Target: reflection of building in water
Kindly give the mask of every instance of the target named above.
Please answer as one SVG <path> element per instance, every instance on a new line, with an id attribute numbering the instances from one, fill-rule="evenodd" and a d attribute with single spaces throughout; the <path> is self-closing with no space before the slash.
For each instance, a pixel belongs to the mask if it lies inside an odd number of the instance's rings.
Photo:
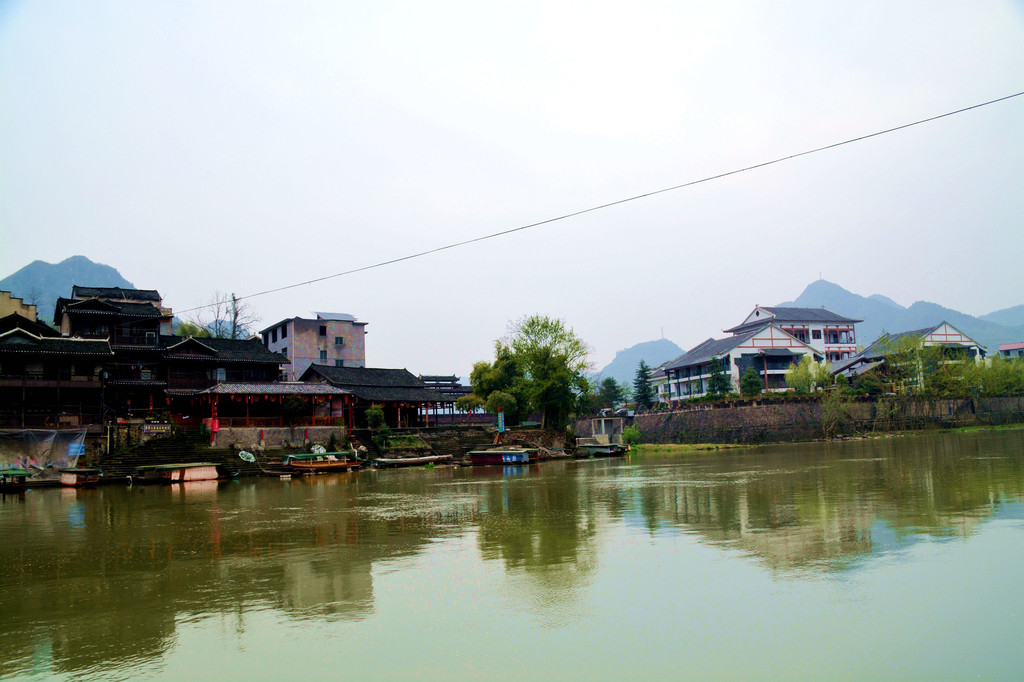
<path id="1" fill-rule="evenodd" d="M 34 491 L 19 500 L 4 498 L 0 510 L 0 538 L 19 538 L 16 551 L 0 552 L 0 661 L 0 671 L 27 671 L 38 652 L 51 652 L 46 668 L 63 673 L 116 671 L 120 665 L 163 657 L 175 641 L 177 623 L 193 614 L 239 614 L 256 605 L 270 606 L 291 615 L 329 614 L 345 618 L 362 618 L 373 611 L 373 563 L 416 554 L 441 534 L 438 522 L 459 524 L 475 515 L 475 508 L 452 514 L 438 502 L 418 510 L 407 505 L 393 514 L 367 513 L 378 499 L 383 505 L 388 496 L 375 496 L 373 481 L 358 486 L 296 481 L 273 487 L 266 481 L 249 481 L 220 486 L 200 485 L 105 487 L 69 495 L 58 489 Z M 424 471 L 387 487 L 389 494 L 422 496 L 432 483 Z M 7 501 L 20 505 L 11 512 Z"/>
<path id="2" fill-rule="evenodd" d="M 840 450 L 819 445 L 795 446 L 788 451 L 781 448 L 730 457 L 725 456 L 685 483 L 660 485 L 637 493 L 638 501 L 652 529 L 664 521 L 694 531 L 711 542 L 733 546 L 761 559 L 772 570 L 786 571 L 796 569 L 841 570 L 862 556 L 904 546 L 921 538 L 970 535 L 995 512 L 999 499 L 1017 499 L 1024 491 L 1021 463 L 1009 457 L 990 457 L 979 462 L 970 448 L 942 438 L 931 440 L 894 439 L 883 443 L 847 443 L 842 446 L 843 459 L 835 459 Z"/>
<path id="3" fill-rule="evenodd" d="M 286 558 L 283 562 L 282 582 L 279 596 L 283 610 L 314 614 L 343 614 L 356 619 L 372 612 L 373 602 L 372 562 L 367 556 L 361 561 L 339 556 L 344 552 L 334 551 L 332 556 L 324 556 L 322 551 L 314 558 L 302 555 Z"/>

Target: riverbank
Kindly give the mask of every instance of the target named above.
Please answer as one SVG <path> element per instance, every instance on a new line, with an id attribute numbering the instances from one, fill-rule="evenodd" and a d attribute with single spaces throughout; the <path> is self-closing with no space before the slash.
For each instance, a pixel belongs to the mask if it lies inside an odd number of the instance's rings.
<path id="1" fill-rule="evenodd" d="M 814 395 L 748 401 L 736 400 L 686 405 L 677 409 L 636 414 L 634 422 L 643 442 L 661 444 L 761 444 L 809 441 L 919 430 L 937 430 L 968 427 L 985 428 L 1024 423 L 1024 396 L 989 398 L 942 399 L 911 396 L 884 396 L 877 398 L 840 396 L 836 399 Z M 582 435 L 587 428 L 582 421 L 576 431 Z"/>

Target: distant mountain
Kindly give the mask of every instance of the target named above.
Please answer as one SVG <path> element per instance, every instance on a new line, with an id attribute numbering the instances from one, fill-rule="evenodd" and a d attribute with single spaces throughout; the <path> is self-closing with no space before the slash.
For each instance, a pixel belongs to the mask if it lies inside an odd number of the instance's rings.
<path id="1" fill-rule="evenodd" d="M 37 260 L 6 277 L 0 281 L 0 290 L 11 292 L 13 296 L 21 298 L 27 303 L 37 305 L 37 317 L 43 322 L 52 323 L 55 305 L 57 298 L 70 296 L 73 285 L 134 288 L 133 284 L 121 276 L 119 272 L 112 267 L 94 262 L 84 256 L 75 255 L 57 264 L 52 264 Z"/>
<path id="2" fill-rule="evenodd" d="M 979 317 L 978 319 L 984 321 L 1006 326 L 1024 326 L 1024 305 L 1017 306 L 997 311 Z"/>
<path id="3" fill-rule="evenodd" d="M 631 386 L 641 359 L 652 368 L 683 354 L 684 350 L 671 341 L 663 338 L 658 340 L 643 342 L 626 349 L 618 351 L 612 362 L 599 371 L 600 378 L 613 377 L 618 383 Z"/>
<path id="4" fill-rule="evenodd" d="M 880 294 L 865 297 L 854 294 L 831 282 L 819 280 L 809 285 L 796 300 L 779 304 L 780 306 L 823 307 L 845 316 L 863 320 L 857 327 L 858 345 L 867 346 L 884 331 L 897 332 L 926 328 L 946 321 L 977 341 L 994 353 L 1000 344 L 1024 340 L 1024 305 L 998 311 L 982 317 L 975 317 L 934 303 L 919 301 L 907 308 Z"/>

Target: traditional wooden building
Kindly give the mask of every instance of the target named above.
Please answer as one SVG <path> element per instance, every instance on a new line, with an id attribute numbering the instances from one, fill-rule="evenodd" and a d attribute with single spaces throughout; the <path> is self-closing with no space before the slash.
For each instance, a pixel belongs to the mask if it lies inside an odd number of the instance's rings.
<path id="1" fill-rule="evenodd" d="M 351 396 L 349 403 L 334 404 L 333 408 L 339 416 L 344 416 L 347 424 L 360 428 L 367 426 L 365 412 L 372 405 L 378 404 L 383 407 L 386 423 L 392 427 L 402 428 L 425 426 L 427 411 L 445 403 L 445 399 L 438 393 L 427 388 L 423 381 L 405 369 L 393 369 L 354 367 L 336 367 L 313 364 L 302 375 L 301 380 L 305 382 L 323 382 L 343 390 Z"/>
<path id="2" fill-rule="evenodd" d="M 0 426 L 21 428 L 46 428 L 77 427 L 103 423 L 103 373 L 105 365 L 113 359 L 113 353 L 107 340 L 63 338 L 57 331 L 42 323 L 12 313 L 0 320 Z"/>
<path id="3" fill-rule="evenodd" d="M 353 399 L 345 391 L 324 382 L 224 382 L 184 395 L 175 395 L 170 399 L 174 407 L 170 418 L 179 426 L 187 427 L 205 424 L 210 431 L 225 428 L 267 428 L 297 426 L 345 426 L 345 407 Z"/>
<path id="4" fill-rule="evenodd" d="M 107 340 L 115 356 L 105 367 L 105 404 L 119 417 L 135 416 L 164 408 L 164 392 L 167 386 L 162 357 L 161 337 L 171 335 L 173 316 L 171 309 L 162 306 L 162 298 L 156 290 L 125 289 L 118 287 L 92 287 L 75 285 L 70 298 L 57 298 L 53 322 L 63 335 L 74 338 Z"/>

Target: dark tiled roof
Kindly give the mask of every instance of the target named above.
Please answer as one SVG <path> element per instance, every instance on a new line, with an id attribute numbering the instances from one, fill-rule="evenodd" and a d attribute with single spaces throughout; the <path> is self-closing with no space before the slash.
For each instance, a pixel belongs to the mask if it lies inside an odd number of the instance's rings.
<path id="1" fill-rule="evenodd" d="M 10 330 L 0 336 L 0 352 L 5 353 L 57 355 L 90 356 L 113 356 L 109 343 L 105 340 L 86 340 L 74 338 L 56 337 L 39 337 L 23 330 Z"/>
<path id="2" fill-rule="evenodd" d="M 307 369 L 305 374 L 314 373 L 336 385 L 356 386 L 424 388 L 423 382 L 406 369 L 396 369 L 353 367 L 341 367 L 313 364 Z"/>
<path id="3" fill-rule="evenodd" d="M 398 387 L 391 388 L 385 387 L 353 387 L 347 390 L 363 400 L 374 402 L 399 402 L 430 403 L 445 402 L 445 398 L 439 393 L 425 389 Z"/>
<path id="4" fill-rule="evenodd" d="M 729 329 L 723 330 L 729 333 L 734 333 L 746 331 L 774 322 L 781 323 L 796 323 L 800 322 L 830 324 L 849 324 L 862 322 L 862 320 L 845 317 L 824 308 L 786 307 L 775 307 L 759 306 L 759 309 L 769 312 L 774 316 L 745 323 Z"/>
<path id="5" fill-rule="evenodd" d="M 44 323 L 27 318 L 15 312 L 0 319 L 0 335 L 15 328 L 26 330 L 37 336 L 44 337 L 60 337 L 60 332 Z"/>
<path id="6" fill-rule="evenodd" d="M 283 354 L 268 350 L 258 338 L 242 339 L 187 338 L 161 335 L 159 344 L 165 351 L 165 357 L 169 359 L 189 360 L 194 359 L 212 359 L 218 362 L 237 362 L 287 364 L 291 362 Z M 187 347 L 197 347 L 210 351 L 199 355 L 181 352 Z"/>
<path id="7" fill-rule="evenodd" d="M 92 287 L 75 285 L 72 289 L 72 297 L 77 299 L 92 298 L 123 300 L 150 301 L 158 302 L 162 300 L 157 290 L 149 290 L 129 289 L 117 287 Z"/>
<path id="8" fill-rule="evenodd" d="M 364 400 L 373 401 L 423 402 L 442 402 L 443 398 L 439 393 L 426 389 L 423 382 L 407 370 L 397 369 L 342 367 L 327 366 L 313 364 L 302 375 L 302 381 L 313 380 L 319 377 L 338 387 L 346 389 Z"/>
<path id="9" fill-rule="evenodd" d="M 79 313 L 91 315 L 106 315 L 122 317 L 153 318 L 161 318 L 165 316 L 159 308 L 147 303 L 137 303 L 105 300 L 101 299 L 74 300 L 62 298 L 58 298 L 55 308 L 54 319 L 56 324 L 62 312 L 73 313 Z"/>
<path id="10" fill-rule="evenodd" d="M 349 392 L 322 382 L 259 382 L 229 383 L 223 382 L 198 393 L 217 394 L 231 394 L 235 395 L 250 394 L 273 395 L 342 395 Z"/>
<path id="11" fill-rule="evenodd" d="M 894 333 L 885 332 L 860 352 L 834 366 L 834 372 L 838 373 L 856 364 L 864 362 L 873 362 L 883 359 L 888 345 L 902 338 L 915 336 L 924 337 L 930 334 L 944 323 L 920 329 Z"/>
<path id="12" fill-rule="evenodd" d="M 720 339 L 710 338 L 690 350 L 665 368 L 666 370 L 699 365 L 709 362 L 713 358 L 727 353 L 752 337 L 758 330 L 753 330 L 746 333 Z"/>

